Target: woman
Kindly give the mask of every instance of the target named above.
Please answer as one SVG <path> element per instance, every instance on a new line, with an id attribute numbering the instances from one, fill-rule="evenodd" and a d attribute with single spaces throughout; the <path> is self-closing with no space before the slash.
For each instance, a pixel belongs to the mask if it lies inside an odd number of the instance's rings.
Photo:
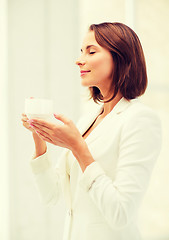
<path id="1" fill-rule="evenodd" d="M 62 115 L 54 115 L 56 119 L 62 121 L 62 125 L 53 124 L 43 120 L 33 119 L 29 120 L 25 114 L 22 119 L 24 126 L 32 131 L 35 144 L 35 155 L 31 162 L 32 169 L 42 198 L 46 204 L 55 204 L 63 191 L 68 208 L 68 213 L 66 218 L 64 236 L 64 240 L 104 240 L 129 240 L 137 240 L 141 238 L 137 225 L 138 208 L 147 188 L 152 170 L 160 150 L 161 140 L 161 131 L 159 119 L 151 109 L 139 102 L 137 98 L 144 93 L 147 85 L 147 78 L 145 61 L 143 51 L 139 40 L 135 32 L 125 25 L 120 23 L 103 23 L 91 25 L 83 41 L 80 58 L 76 62 L 80 69 L 82 85 L 89 88 L 91 96 L 96 103 L 103 102 L 97 110 L 81 118 L 77 126 L 69 119 Z M 47 151 L 46 142 L 65 148 L 55 168 L 51 166 Z"/>

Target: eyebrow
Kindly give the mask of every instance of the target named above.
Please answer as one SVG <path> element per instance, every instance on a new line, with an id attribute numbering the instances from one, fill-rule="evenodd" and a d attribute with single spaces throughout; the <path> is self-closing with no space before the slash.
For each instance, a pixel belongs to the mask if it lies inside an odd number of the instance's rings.
<path id="1" fill-rule="evenodd" d="M 88 45 L 87 47 L 86 45 L 86 50 L 90 48 L 91 47 L 98 47 L 95 45 Z M 83 51 L 81 48 L 81 53 Z"/>

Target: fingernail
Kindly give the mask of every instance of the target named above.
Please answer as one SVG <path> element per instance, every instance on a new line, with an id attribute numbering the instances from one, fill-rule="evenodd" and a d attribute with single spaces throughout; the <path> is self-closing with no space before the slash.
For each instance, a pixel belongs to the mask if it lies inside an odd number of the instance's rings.
<path id="1" fill-rule="evenodd" d="M 32 122 L 33 124 L 33 120 L 31 119 L 27 120 L 27 122 L 31 124 Z"/>

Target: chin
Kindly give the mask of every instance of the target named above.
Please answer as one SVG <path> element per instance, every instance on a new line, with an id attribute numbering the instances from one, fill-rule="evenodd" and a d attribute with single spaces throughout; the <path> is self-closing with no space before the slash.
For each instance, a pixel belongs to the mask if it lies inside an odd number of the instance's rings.
<path id="1" fill-rule="evenodd" d="M 83 79 L 82 78 L 81 85 L 85 87 L 89 87 L 88 81 L 87 81 Z"/>
<path id="2" fill-rule="evenodd" d="M 94 87 L 96 85 L 91 83 L 92 81 L 91 80 L 83 79 L 82 78 L 81 84 L 82 86 L 87 87 Z"/>

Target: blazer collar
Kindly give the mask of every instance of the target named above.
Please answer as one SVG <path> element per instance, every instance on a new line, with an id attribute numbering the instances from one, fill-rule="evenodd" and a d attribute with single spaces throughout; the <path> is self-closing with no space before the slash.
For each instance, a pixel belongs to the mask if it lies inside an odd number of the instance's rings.
<path id="1" fill-rule="evenodd" d="M 107 116 L 113 114 L 111 113 L 115 114 L 114 113 L 118 114 L 126 110 L 126 108 L 130 105 L 132 101 L 136 100 L 137 99 L 129 100 L 128 100 L 123 97 L 119 100 L 119 101 L 110 112 L 110 113 L 107 114 Z M 96 112 L 94 112 L 93 117 L 94 118 L 98 116 L 102 111 L 104 106 L 102 103 L 99 108 L 98 106 L 98 108 Z"/>
<path id="2" fill-rule="evenodd" d="M 116 112 L 114 113 L 118 114 L 126 110 L 126 108 L 130 105 L 131 101 L 132 100 L 128 100 L 123 97 L 122 97 L 119 101 L 114 107 L 111 112 Z"/>
<path id="3" fill-rule="evenodd" d="M 119 100 L 119 101 L 114 107 L 111 111 L 111 112 L 106 115 L 109 115 L 113 113 L 119 114 L 120 113 L 126 110 L 126 108 L 130 105 L 133 100 L 137 100 L 136 99 L 130 100 L 128 100 L 123 97 Z M 101 110 L 102 112 L 104 106 L 102 105 L 104 104 L 102 104 L 96 113 L 97 114 L 101 113 Z"/>
<path id="4" fill-rule="evenodd" d="M 79 126 L 79 130 L 80 132 L 82 136 L 85 132 L 91 125 L 100 113 L 102 112 L 103 108 L 103 104 L 101 104 L 96 110 L 92 112 L 92 114 L 86 116 L 81 126 Z M 119 114 L 126 110 L 126 109 L 131 103 L 131 99 L 130 101 L 122 97 L 109 114 L 106 115 L 105 118 L 109 118 L 113 115 L 115 114 Z M 100 124 L 93 130 L 95 132 L 100 127 L 98 126 L 104 124 L 105 119 L 104 118 Z M 92 133 L 86 138 L 86 140 L 92 138 L 93 135 L 96 135 Z"/>

